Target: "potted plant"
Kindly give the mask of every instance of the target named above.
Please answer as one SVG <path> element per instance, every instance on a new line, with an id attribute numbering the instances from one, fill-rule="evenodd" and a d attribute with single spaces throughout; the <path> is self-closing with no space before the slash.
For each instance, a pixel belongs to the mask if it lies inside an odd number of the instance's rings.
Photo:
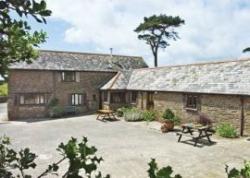
<path id="1" fill-rule="evenodd" d="M 175 124 L 180 122 L 179 116 L 178 118 L 170 109 L 166 109 L 162 116 L 163 120 L 162 121 L 161 131 L 163 132 L 167 132 L 173 130 Z"/>

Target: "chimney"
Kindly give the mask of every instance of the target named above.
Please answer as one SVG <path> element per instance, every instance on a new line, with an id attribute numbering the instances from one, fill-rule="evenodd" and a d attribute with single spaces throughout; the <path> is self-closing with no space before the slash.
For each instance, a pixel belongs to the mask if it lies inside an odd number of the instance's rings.
<path id="1" fill-rule="evenodd" d="M 110 48 L 110 55 L 112 58 L 113 54 L 113 48 Z"/>

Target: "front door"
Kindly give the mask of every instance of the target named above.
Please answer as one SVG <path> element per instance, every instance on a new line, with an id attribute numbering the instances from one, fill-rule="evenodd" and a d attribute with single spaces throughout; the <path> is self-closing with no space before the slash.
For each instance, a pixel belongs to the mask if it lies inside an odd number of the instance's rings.
<path id="1" fill-rule="evenodd" d="M 153 97 L 154 93 L 152 92 L 147 92 L 147 109 L 149 110 L 154 109 L 154 95 Z"/>

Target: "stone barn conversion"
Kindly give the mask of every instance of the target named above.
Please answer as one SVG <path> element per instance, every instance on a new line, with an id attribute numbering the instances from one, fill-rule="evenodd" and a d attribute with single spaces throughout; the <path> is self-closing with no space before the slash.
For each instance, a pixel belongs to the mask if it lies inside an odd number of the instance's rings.
<path id="1" fill-rule="evenodd" d="M 228 122 L 237 127 L 240 134 L 250 134 L 250 59 L 245 59 L 229 61 L 170 66 L 153 68 L 147 68 L 146 64 L 141 57 L 135 57 L 111 55 L 79 53 L 71 52 L 49 51 L 41 51 L 39 59 L 30 64 L 20 63 L 13 65 L 10 70 L 9 81 L 9 101 L 8 105 L 9 119 L 35 118 L 40 117 L 47 117 L 48 113 L 48 109 L 47 105 L 52 98 L 57 98 L 60 105 L 66 108 L 71 107 L 77 108 L 80 114 L 89 111 L 95 111 L 101 108 L 106 108 L 115 109 L 127 105 L 131 105 L 143 109 L 151 109 L 162 111 L 168 108 L 172 109 L 182 120 L 182 122 L 189 122 L 195 120 L 201 112 L 211 118 L 215 123 L 222 122 Z"/>
<path id="2" fill-rule="evenodd" d="M 48 103 L 53 98 L 57 98 L 60 106 L 63 106 L 66 110 L 74 108 L 80 113 L 84 113 L 90 111 L 95 111 L 101 107 L 100 87 L 110 80 L 119 70 L 129 70 L 139 68 L 148 67 L 141 57 L 120 56 L 116 55 L 95 54 L 71 52 L 51 51 L 44 50 L 40 52 L 40 57 L 31 64 L 23 63 L 18 63 L 12 66 L 11 67 L 9 73 L 9 91 L 8 114 L 10 120 L 15 120 L 25 118 L 39 118 L 48 116 Z"/>

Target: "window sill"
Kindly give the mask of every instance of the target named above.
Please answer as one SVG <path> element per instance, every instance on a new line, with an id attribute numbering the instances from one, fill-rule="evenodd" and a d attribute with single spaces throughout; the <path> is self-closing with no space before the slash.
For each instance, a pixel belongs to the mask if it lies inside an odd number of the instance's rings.
<path id="1" fill-rule="evenodd" d="M 186 107 L 185 110 L 188 111 L 192 111 L 197 112 L 199 110 L 196 108 L 190 108 Z"/>

